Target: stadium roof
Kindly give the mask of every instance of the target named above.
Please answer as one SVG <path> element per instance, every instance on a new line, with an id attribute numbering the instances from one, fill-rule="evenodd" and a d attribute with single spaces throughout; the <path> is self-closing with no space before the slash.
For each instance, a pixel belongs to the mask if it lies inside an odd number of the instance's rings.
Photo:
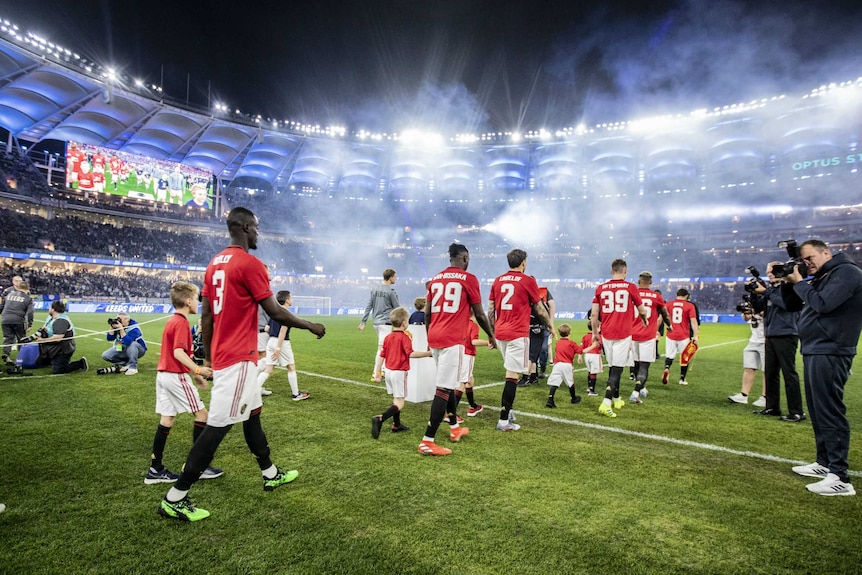
<path id="1" fill-rule="evenodd" d="M 862 87 L 862 78 L 836 86 L 823 86 L 790 103 L 782 96 L 683 115 L 601 125 L 586 132 L 538 133 L 529 141 L 457 143 L 438 155 L 430 153 L 422 144 L 347 141 L 297 132 L 214 111 L 194 109 L 161 96 L 157 89 L 133 85 L 49 42 L 16 34 L 10 38 L 0 37 L 0 124 L 17 138 L 35 142 L 45 140 L 76 141 L 208 169 L 224 182 L 250 177 L 269 183 L 273 188 L 317 192 L 338 186 L 348 196 L 375 197 L 382 188 L 409 199 L 431 188 L 437 196 L 459 198 L 465 193 L 480 197 L 483 189 L 507 192 L 540 186 L 552 190 L 584 191 L 588 179 L 594 195 L 618 196 L 642 187 L 660 193 L 704 186 L 697 178 L 699 164 L 709 164 L 702 172 L 717 175 L 720 183 L 735 184 L 776 177 L 764 171 L 770 156 L 781 157 L 786 173 L 782 184 L 793 184 L 800 177 L 820 176 L 821 164 L 810 160 L 855 152 L 855 134 L 848 134 L 860 114 L 856 89 Z M 814 101 L 834 88 L 838 91 L 833 104 L 816 113 Z M 686 124 L 703 120 L 708 124 L 698 128 L 699 139 L 693 136 Z M 775 108 L 759 121 L 757 110 L 775 102 Z M 851 116 L 836 115 L 839 106 L 853 109 Z M 773 129 L 770 118 L 781 120 Z"/>
<path id="2" fill-rule="evenodd" d="M 220 178 L 230 180 L 240 177 L 255 177 L 274 183 L 297 149 L 304 136 L 276 133 L 179 108 L 116 86 L 108 79 L 103 80 L 35 55 L 5 40 L 0 40 L 0 124 L 17 138 L 36 142 L 48 139 L 86 143 L 177 162 L 210 170 Z"/>

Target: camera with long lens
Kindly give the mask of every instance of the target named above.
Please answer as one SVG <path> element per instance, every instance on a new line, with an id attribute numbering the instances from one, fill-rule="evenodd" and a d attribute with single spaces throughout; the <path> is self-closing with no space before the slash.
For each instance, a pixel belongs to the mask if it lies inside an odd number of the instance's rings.
<path id="1" fill-rule="evenodd" d="M 742 302 L 736 306 L 736 311 L 743 314 L 750 316 L 749 321 L 754 328 L 758 327 L 760 317 L 756 308 L 757 305 L 753 299 L 759 298 L 762 296 L 747 294 L 742 295 Z"/>
<path id="2" fill-rule="evenodd" d="M 745 292 L 754 293 L 759 285 L 764 288 L 768 287 L 766 281 L 762 278 L 758 269 L 753 265 L 745 268 L 748 273 L 752 276 L 744 285 Z"/>
<path id="3" fill-rule="evenodd" d="M 799 249 L 796 240 L 792 239 L 782 241 L 778 242 L 777 247 L 785 248 L 790 259 L 787 262 L 773 265 L 772 270 L 772 275 L 776 278 L 784 278 L 791 274 L 796 270 L 804 277 L 808 276 L 806 263 L 801 259 Z"/>

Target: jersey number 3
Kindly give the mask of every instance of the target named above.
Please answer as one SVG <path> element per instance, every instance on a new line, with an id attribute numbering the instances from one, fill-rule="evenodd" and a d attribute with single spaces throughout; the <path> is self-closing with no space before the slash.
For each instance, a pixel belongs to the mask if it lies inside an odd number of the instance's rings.
<path id="1" fill-rule="evenodd" d="M 217 270 L 213 273 L 212 280 L 212 284 L 214 287 L 214 297 L 212 300 L 212 310 L 214 315 L 218 315 L 223 309 L 223 303 L 225 276 L 224 270 Z"/>

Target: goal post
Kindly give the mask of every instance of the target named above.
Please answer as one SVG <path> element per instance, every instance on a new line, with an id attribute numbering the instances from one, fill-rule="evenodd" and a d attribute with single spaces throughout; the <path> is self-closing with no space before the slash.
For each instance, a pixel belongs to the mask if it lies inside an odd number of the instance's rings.
<path id="1" fill-rule="evenodd" d="M 292 305 L 291 307 L 295 314 L 300 315 L 322 315 L 331 316 L 331 297 L 327 296 L 292 296 Z"/>

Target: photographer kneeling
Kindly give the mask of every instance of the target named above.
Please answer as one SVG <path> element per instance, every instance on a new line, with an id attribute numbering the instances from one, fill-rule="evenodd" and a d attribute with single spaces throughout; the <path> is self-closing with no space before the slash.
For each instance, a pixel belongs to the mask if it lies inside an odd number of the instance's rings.
<path id="1" fill-rule="evenodd" d="M 846 253 L 832 255 L 827 245 L 819 240 L 808 240 L 799 246 L 799 258 L 807 267 L 807 273 L 802 265 L 794 265 L 781 291 L 787 304 L 801 310 L 798 325 L 804 369 L 804 383 L 809 414 L 814 432 L 816 449 L 816 461 L 810 464 L 792 467 L 793 472 L 822 480 L 805 486 L 807 490 L 820 495 L 856 495 L 848 475 L 848 460 L 850 437 L 850 429 L 843 397 L 862 327 L 862 271 Z M 803 272 L 814 277 L 804 282 Z"/>
<path id="2" fill-rule="evenodd" d="M 74 332 L 74 327 L 66 312 L 65 304 L 61 300 L 53 301 L 49 309 L 49 318 L 44 327 L 32 336 L 20 342 L 27 343 L 38 340 L 40 353 L 37 362 L 37 367 L 51 366 L 53 374 L 63 374 L 78 371 L 88 371 L 88 364 L 86 358 L 82 358 L 74 362 L 70 361 L 76 347 Z"/>
<path id="3" fill-rule="evenodd" d="M 140 328 L 135 320 L 131 319 L 127 312 L 119 312 L 116 318 L 107 319 L 111 329 L 107 331 L 106 340 L 115 344 L 102 354 L 102 359 L 115 365 L 110 368 L 101 368 L 96 372 L 100 375 L 123 372 L 129 376 L 138 374 L 137 364 L 139 359 L 146 354 L 147 348 Z"/>

